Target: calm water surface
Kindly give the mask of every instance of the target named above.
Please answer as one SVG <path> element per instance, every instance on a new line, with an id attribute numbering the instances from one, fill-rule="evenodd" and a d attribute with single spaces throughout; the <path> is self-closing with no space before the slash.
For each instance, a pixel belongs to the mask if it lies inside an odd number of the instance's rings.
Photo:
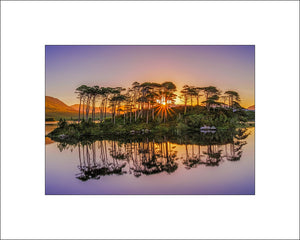
<path id="1" fill-rule="evenodd" d="M 200 138 L 205 139 L 200 143 L 190 140 L 189 136 L 177 139 L 162 137 L 158 140 L 145 137 L 139 140 L 120 141 L 116 140 L 100 140 L 88 143 L 84 142 L 74 144 L 58 143 L 46 137 L 46 194 L 254 194 L 255 187 L 254 156 L 254 128 L 250 128 L 231 136 L 220 136 L 216 133 L 206 133 L 199 136 L 194 136 L 195 139 Z M 46 126 L 46 132 L 52 131 L 56 126 Z"/>

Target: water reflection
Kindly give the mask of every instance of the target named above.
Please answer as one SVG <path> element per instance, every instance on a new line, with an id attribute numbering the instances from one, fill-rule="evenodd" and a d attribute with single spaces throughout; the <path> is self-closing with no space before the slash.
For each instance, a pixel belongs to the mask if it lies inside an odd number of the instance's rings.
<path id="1" fill-rule="evenodd" d="M 227 152 L 227 147 L 226 150 L 226 159 L 229 161 L 237 161 L 241 159 L 242 153 L 242 147 L 248 143 L 244 140 L 249 136 L 249 133 L 245 133 L 244 131 L 239 129 L 237 132 L 236 136 L 235 134 L 235 139 L 234 143 L 230 144 L 230 146 L 229 155 Z"/>
<path id="2" fill-rule="evenodd" d="M 115 174 L 120 174 L 127 173 L 122 169 L 125 167 L 126 163 L 118 161 L 118 157 L 112 158 L 112 161 L 108 161 L 107 154 L 107 148 L 103 146 L 103 142 L 106 146 L 106 141 L 100 141 L 98 144 L 98 149 L 100 149 L 99 154 L 98 161 L 96 154 L 96 142 L 91 144 L 87 144 L 83 145 L 79 143 L 78 145 L 79 165 L 78 167 L 81 173 L 76 174 L 76 178 L 77 178 L 83 181 L 86 181 L 90 179 L 100 179 L 100 176 Z M 105 153 L 104 151 L 105 148 Z"/>
<path id="3" fill-rule="evenodd" d="M 78 180 L 85 181 L 92 179 L 99 179 L 104 176 L 109 175 L 116 175 L 131 174 L 136 177 L 143 175 L 147 175 L 158 174 L 164 172 L 170 174 L 176 171 L 181 164 L 187 170 L 203 165 L 207 167 L 214 167 L 218 166 L 225 161 L 240 161 L 243 151 L 243 146 L 247 144 L 246 139 L 249 134 L 246 129 L 240 129 L 233 132 L 201 133 L 190 136 L 178 137 L 167 136 L 161 137 L 121 138 L 117 140 L 107 139 L 93 140 L 84 140 L 74 143 L 60 142 L 57 146 L 61 152 L 66 150 L 71 151 L 78 150 L 78 171 L 75 176 Z M 181 155 L 178 157 L 178 148 L 180 148 Z"/>

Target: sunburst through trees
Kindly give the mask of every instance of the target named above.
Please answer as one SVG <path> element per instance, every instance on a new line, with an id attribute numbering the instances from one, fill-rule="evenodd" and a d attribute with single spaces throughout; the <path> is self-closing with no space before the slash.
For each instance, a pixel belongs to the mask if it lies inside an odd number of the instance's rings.
<path id="1" fill-rule="evenodd" d="M 126 89 L 121 87 L 105 87 L 95 86 L 91 87 L 83 85 L 77 88 L 75 92 L 78 96 L 79 102 L 78 117 L 78 121 L 91 119 L 94 122 L 97 118 L 101 122 L 106 122 L 108 112 L 110 115 L 111 122 L 115 124 L 117 118 L 123 117 L 124 125 L 127 121 L 130 123 L 140 121 L 148 122 L 156 120 L 165 123 L 168 121 L 168 117 L 172 117 L 176 113 L 172 108 L 179 106 L 175 104 L 177 98 L 181 100 L 184 105 L 184 110 L 183 114 L 187 114 L 188 110 L 188 104 L 190 111 L 194 107 L 204 106 L 209 111 L 218 107 L 230 109 L 241 108 L 239 104 L 240 100 L 240 96 L 237 92 L 229 90 L 222 96 L 220 90 L 213 86 L 205 87 L 197 87 L 184 85 L 179 95 L 176 94 L 177 88 L 173 82 L 165 82 L 161 83 L 147 82 L 142 83 L 134 82 L 131 88 Z M 100 109 L 98 117 L 96 115 L 96 106 Z M 223 102 L 218 100 L 223 98 Z M 228 99 L 228 104 L 225 103 Z"/>

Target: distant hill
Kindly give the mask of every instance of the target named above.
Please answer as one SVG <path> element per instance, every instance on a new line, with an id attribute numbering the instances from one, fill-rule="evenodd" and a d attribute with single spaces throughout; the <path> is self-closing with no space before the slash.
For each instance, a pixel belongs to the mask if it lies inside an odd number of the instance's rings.
<path id="1" fill-rule="evenodd" d="M 255 105 L 251 105 L 253 106 L 250 106 L 246 109 L 251 110 L 255 110 Z"/>
<path id="2" fill-rule="evenodd" d="M 48 96 L 46 96 L 45 99 L 45 117 L 48 118 L 52 117 L 59 121 L 60 118 L 64 118 L 68 119 L 73 118 L 78 118 L 78 111 L 67 105 L 60 100 L 56 98 Z"/>
<path id="3" fill-rule="evenodd" d="M 73 109 L 78 111 L 79 107 L 79 104 L 76 104 L 69 106 Z"/>

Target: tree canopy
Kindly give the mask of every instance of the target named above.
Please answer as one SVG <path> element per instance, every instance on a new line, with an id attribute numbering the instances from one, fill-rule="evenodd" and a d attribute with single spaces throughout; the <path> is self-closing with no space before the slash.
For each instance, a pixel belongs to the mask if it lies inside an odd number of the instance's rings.
<path id="1" fill-rule="evenodd" d="M 133 82 L 131 88 L 116 87 L 92 86 L 82 85 L 76 88 L 75 92 L 78 96 L 79 102 L 78 117 L 78 121 L 84 120 L 87 121 L 91 118 L 92 121 L 99 120 L 103 122 L 108 120 L 107 116 L 110 115 L 110 119 L 113 124 L 123 113 L 124 124 L 127 121 L 131 122 L 143 121 L 148 124 L 151 121 L 167 122 L 169 116 L 176 115 L 174 111 L 178 105 L 174 103 L 181 99 L 184 105 L 184 110 L 183 114 L 187 114 L 189 108 L 191 112 L 194 108 L 206 108 L 207 112 L 219 107 L 230 109 L 241 109 L 240 103 L 240 96 L 236 91 L 230 90 L 225 91 L 223 96 L 221 90 L 214 86 L 203 87 L 184 85 L 177 95 L 177 87 L 172 81 L 167 81 L 162 83 L 148 82 L 138 83 L 140 82 Z M 98 114 L 96 117 L 96 108 L 99 108 Z M 225 100 L 222 102 L 218 101 L 221 99 Z"/>

